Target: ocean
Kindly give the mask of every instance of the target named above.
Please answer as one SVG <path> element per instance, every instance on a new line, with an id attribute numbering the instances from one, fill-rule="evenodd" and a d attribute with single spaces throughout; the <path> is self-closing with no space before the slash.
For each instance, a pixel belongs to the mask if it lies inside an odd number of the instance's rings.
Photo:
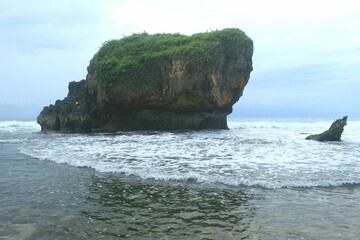
<path id="1" fill-rule="evenodd" d="M 0 239 L 308 239 L 360 239 L 360 120 L 349 117 L 341 142 L 320 142 L 304 140 L 306 136 L 326 131 L 335 119 L 230 119 L 228 123 L 230 130 L 155 132 L 129 132 L 82 134 L 42 133 L 36 121 L 0 121 Z"/>

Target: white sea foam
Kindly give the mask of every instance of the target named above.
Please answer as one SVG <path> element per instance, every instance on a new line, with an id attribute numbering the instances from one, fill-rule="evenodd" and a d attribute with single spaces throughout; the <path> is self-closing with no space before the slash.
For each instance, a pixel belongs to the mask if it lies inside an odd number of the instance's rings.
<path id="1" fill-rule="evenodd" d="M 306 134 L 322 132 L 330 127 L 331 120 L 292 121 L 288 120 L 247 121 L 241 120 L 230 120 L 229 124 L 230 130 L 172 133 L 168 132 L 162 133 L 157 132 L 145 133 L 93 134 L 89 135 L 78 134 L 35 133 L 40 129 L 33 123 L 4 123 L 0 126 L 11 126 L 16 133 L 20 128 L 25 139 L 20 151 L 30 156 L 43 160 L 49 160 L 60 163 L 64 163 L 76 166 L 90 167 L 103 172 L 117 172 L 140 177 L 169 181 L 195 181 L 201 183 L 220 183 L 230 185 L 260 186 L 269 188 L 290 187 L 335 186 L 345 184 L 360 184 L 360 121 L 349 121 L 344 133 L 342 142 L 326 143 L 305 140 Z"/>
<path id="2" fill-rule="evenodd" d="M 29 136 L 29 134 L 39 132 L 40 130 L 40 126 L 35 122 L 37 121 L 0 121 L 0 143 L 21 143 L 25 141 Z"/>
<path id="3" fill-rule="evenodd" d="M 4 133 L 21 132 L 36 132 L 40 131 L 40 125 L 35 121 L 0 121 L 0 133 Z"/>

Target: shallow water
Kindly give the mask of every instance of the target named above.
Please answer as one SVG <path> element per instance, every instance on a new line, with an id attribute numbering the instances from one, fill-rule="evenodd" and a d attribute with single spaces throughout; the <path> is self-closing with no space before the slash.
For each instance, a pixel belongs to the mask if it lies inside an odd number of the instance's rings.
<path id="1" fill-rule="evenodd" d="M 318 132 L 327 129 L 331 122 L 242 122 L 237 121 L 229 123 L 231 130 L 206 131 L 194 132 L 120 132 L 116 134 L 66 134 L 48 133 L 44 134 L 36 132 L 29 134 L 26 139 L 19 137 L 19 141 L 23 143 L 20 149 L 22 153 L 43 160 L 49 160 L 81 167 L 86 166 L 101 172 L 116 172 L 137 176 L 144 179 L 169 180 L 179 180 L 186 181 L 190 179 L 200 183 L 219 183 L 236 186 L 242 185 L 251 186 L 259 186 L 269 188 L 294 187 L 329 186 L 337 186 L 348 183 L 360 183 L 360 161 L 354 161 L 360 158 L 360 121 L 353 122 L 346 130 L 350 134 L 344 134 L 342 142 L 323 143 L 312 141 L 304 141 L 307 132 Z"/>
<path id="2" fill-rule="evenodd" d="M 39 133 L 35 124 L 13 122 L 13 130 L 7 131 L 0 125 L 0 239 L 117 239 L 121 238 L 136 239 L 355 239 L 360 235 L 359 137 L 359 126 L 346 127 L 342 143 L 321 143 L 304 140 L 307 132 L 315 133 L 332 122 L 237 122 L 229 123 L 233 129 L 229 131 L 186 132 L 166 133 L 121 133 L 112 135 L 100 134 L 89 135 L 49 134 Z"/>

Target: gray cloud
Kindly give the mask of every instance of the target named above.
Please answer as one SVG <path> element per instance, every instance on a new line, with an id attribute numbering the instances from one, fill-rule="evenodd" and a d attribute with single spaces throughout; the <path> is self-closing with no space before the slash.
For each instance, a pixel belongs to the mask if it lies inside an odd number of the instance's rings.
<path id="1" fill-rule="evenodd" d="M 86 75 L 86 68 L 91 58 L 105 40 L 121 37 L 136 32 L 178 32 L 187 34 L 219 28 L 236 27 L 243 29 L 254 41 L 254 71 L 241 99 L 234 107 L 234 114 L 243 114 L 242 109 L 246 109 L 247 116 L 299 116 L 314 116 L 330 114 L 337 114 L 343 110 L 360 117 L 360 113 L 356 104 L 360 87 L 360 61 L 358 57 L 360 53 L 360 13 L 360 9 L 355 6 L 350 7 L 341 3 L 322 1 L 312 2 L 313 9 L 307 9 L 305 0 L 294 2 L 276 0 L 270 3 L 257 0 L 251 1 L 235 1 L 227 0 L 221 3 L 217 1 L 141 1 L 81 0 L 77 1 L 67 0 L 60 1 L 32 0 L 0 1 L 0 51 L 2 55 L 0 59 L 1 72 L 0 105 L 2 116 L 7 112 L 8 117 L 21 115 L 21 106 L 28 109 L 38 109 L 66 96 L 68 82 L 83 79 Z M 16 109 L 17 115 L 8 109 Z M 305 14 L 299 10 L 310 10 Z M 37 110 L 33 112 L 34 117 L 38 114 Z"/>
<path id="2" fill-rule="evenodd" d="M 31 1 L 31 3 L 27 1 L 6 1 L 1 5 L 0 19 L 1 33 L 2 37 L 0 41 L 1 45 L 15 45 L 21 51 L 28 53 L 35 54 L 42 49 L 68 49 L 75 45 L 80 45 L 81 41 L 86 43 L 86 38 L 93 37 L 98 33 L 99 24 L 104 24 L 102 8 L 96 4 L 91 4 L 87 1 Z"/>

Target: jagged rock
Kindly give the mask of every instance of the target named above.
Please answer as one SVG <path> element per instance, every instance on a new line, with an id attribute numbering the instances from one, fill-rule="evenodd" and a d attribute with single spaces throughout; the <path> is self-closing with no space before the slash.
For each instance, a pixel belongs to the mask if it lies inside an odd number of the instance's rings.
<path id="1" fill-rule="evenodd" d="M 107 41 L 94 56 L 89 65 L 86 80 L 79 83 L 69 83 L 69 95 L 63 100 L 44 108 L 37 119 L 43 131 L 83 132 L 100 131 L 156 130 L 201 129 L 227 129 L 227 115 L 231 113 L 233 104 L 238 101 L 250 77 L 252 66 L 253 43 L 240 29 L 225 29 L 224 30 L 187 36 L 176 34 L 163 34 L 149 35 L 145 33 L 137 34 L 118 40 Z"/>
<path id="2" fill-rule="evenodd" d="M 68 87 L 69 91 L 68 96 L 62 100 L 57 100 L 54 105 L 50 105 L 44 108 L 36 120 L 40 123 L 42 131 L 52 131 L 75 132 L 91 132 L 91 121 L 84 95 L 85 91 L 85 80 L 78 82 L 70 82 Z"/>
<path id="3" fill-rule="evenodd" d="M 347 116 L 346 116 L 341 119 L 337 119 L 336 121 L 332 123 L 331 127 L 326 131 L 320 134 L 311 135 L 305 138 L 308 140 L 327 141 L 341 141 L 341 136 L 343 132 L 344 128 L 344 127 L 347 123 Z"/>

